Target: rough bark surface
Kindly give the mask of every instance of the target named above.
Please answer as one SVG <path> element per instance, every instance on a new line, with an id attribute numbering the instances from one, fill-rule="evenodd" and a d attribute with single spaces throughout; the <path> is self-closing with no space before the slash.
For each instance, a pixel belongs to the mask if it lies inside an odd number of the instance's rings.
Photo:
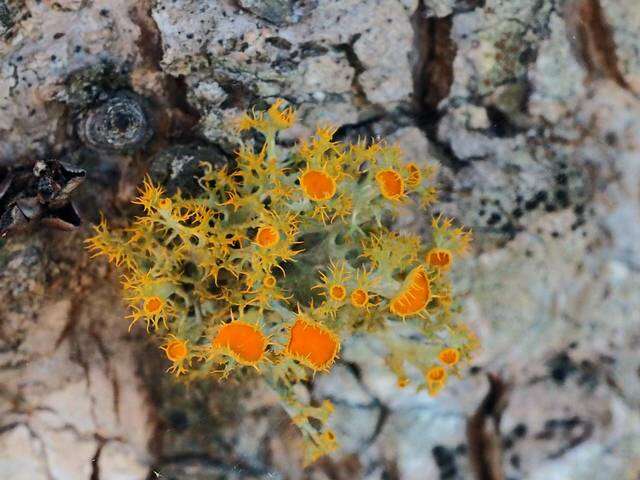
<path id="1" fill-rule="evenodd" d="M 310 395 L 331 398 L 336 405 L 334 425 L 344 444 L 340 451 L 305 471 L 300 468 L 299 439 L 275 400 L 262 385 L 203 385 L 186 390 L 167 375 L 156 345 L 137 329 L 128 334 L 115 273 L 88 259 L 81 244 L 87 228 L 71 233 L 36 231 L 0 241 L 0 470 L 8 479 L 84 480 L 254 478 L 470 479 L 473 471 L 465 425 L 488 390 L 483 371 L 498 373 L 510 387 L 498 435 L 503 476 L 510 479 L 637 478 L 640 473 L 640 383 L 637 356 L 640 340 L 640 56 L 637 39 L 640 13 L 636 0 L 0 0 L 0 172 L 52 157 L 80 166 L 88 172 L 77 201 L 84 219 L 95 220 L 100 209 L 115 222 L 126 222 L 127 206 L 144 171 L 174 188 L 188 188 L 200 160 L 220 162 L 231 156 L 237 141 L 229 120 L 250 107 L 283 97 L 299 108 L 300 123 L 281 140 L 289 142 L 308 134 L 319 121 L 335 123 L 340 137 L 381 136 L 399 141 L 414 161 L 437 160 L 441 165 L 442 198 L 439 208 L 475 229 L 475 253 L 454 267 L 469 324 L 477 331 L 484 347 L 472 368 L 434 399 L 395 386 L 377 346 L 359 339 L 349 342 L 332 374 L 317 377 Z M 78 127 L 122 90 L 133 93 L 149 121 L 135 141 L 121 149 L 86 140 Z M 399 222 L 406 226 L 424 223 L 424 214 L 407 210 Z M 118 131 L 128 133 L 131 123 L 123 120 Z"/>

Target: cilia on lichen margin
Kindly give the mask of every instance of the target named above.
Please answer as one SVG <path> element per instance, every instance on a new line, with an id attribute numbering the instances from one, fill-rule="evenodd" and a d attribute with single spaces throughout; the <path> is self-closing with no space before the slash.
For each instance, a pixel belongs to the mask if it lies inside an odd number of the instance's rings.
<path id="1" fill-rule="evenodd" d="M 278 131 L 291 127 L 296 113 L 279 99 L 267 111 L 246 113 L 237 122 L 238 131 L 254 129 L 264 137 L 260 144 L 242 144 L 234 166 L 215 170 L 206 163 L 197 196 L 168 195 L 147 178 L 136 201 L 144 211 L 128 228 L 110 231 L 104 221 L 95 227 L 95 235 L 87 241 L 90 248 L 121 268 L 125 299 L 129 303 L 131 324 L 141 323 L 162 341 L 162 349 L 170 364 L 169 371 L 188 381 L 212 375 L 222 379 L 257 372 L 278 394 L 286 411 L 304 435 L 307 463 L 336 448 L 337 440 L 327 424 L 333 406 L 327 400 L 317 406 L 306 404 L 295 395 L 295 384 L 330 370 L 338 357 L 342 341 L 356 332 L 374 336 L 387 348 L 386 362 L 401 388 L 412 383 L 434 396 L 477 347 L 475 335 L 456 319 L 459 310 L 448 274 L 453 261 L 468 250 L 472 234 L 441 215 L 432 219 L 428 237 L 393 230 L 399 207 L 413 204 L 423 210 L 436 201 L 435 166 L 404 163 L 400 147 L 377 141 L 348 144 L 332 140 L 335 128 L 319 127 L 312 138 L 287 151 L 275 143 Z"/>

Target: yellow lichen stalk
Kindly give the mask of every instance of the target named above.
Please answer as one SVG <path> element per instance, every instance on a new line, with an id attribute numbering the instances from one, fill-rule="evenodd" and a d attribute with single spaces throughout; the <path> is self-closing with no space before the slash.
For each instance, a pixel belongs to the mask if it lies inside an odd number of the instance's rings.
<path id="1" fill-rule="evenodd" d="M 313 137 L 288 151 L 276 145 L 277 132 L 292 126 L 296 114 L 279 99 L 268 111 L 245 114 L 238 122 L 238 130 L 256 129 L 265 139 L 260 145 L 244 144 L 238 150 L 235 166 L 217 170 L 205 163 L 200 192 L 186 199 L 180 193 L 168 197 L 162 188 L 146 179 L 136 201 L 144 211 L 128 228 L 110 231 L 104 221 L 94 227 L 96 235 L 87 241 L 90 248 L 123 269 L 124 297 L 130 305 L 132 325 L 138 322 L 159 339 L 170 371 L 187 381 L 215 374 L 220 378 L 258 372 L 280 396 L 284 407 L 304 435 L 308 463 L 337 447 L 336 437 L 326 424 L 333 407 L 327 400 L 319 406 L 306 405 L 294 394 L 296 383 L 328 372 L 339 358 L 342 341 L 358 331 L 377 337 L 387 348 L 387 365 L 397 375 L 399 388 L 412 384 L 435 395 L 477 347 L 476 337 L 456 317 L 458 308 L 448 274 L 451 264 L 469 248 L 470 232 L 439 216 L 432 220 L 428 237 L 393 230 L 399 206 L 413 205 L 421 212 L 435 200 L 434 167 L 403 162 L 401 148 L 381 142 L 347 144 L 333 140 L 335 128 L 319 127 Z"/>

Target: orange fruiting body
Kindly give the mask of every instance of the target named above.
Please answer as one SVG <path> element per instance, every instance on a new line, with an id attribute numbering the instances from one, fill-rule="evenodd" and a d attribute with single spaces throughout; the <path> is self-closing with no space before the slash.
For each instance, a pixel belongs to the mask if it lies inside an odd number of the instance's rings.
<path id="1" fill-rule="evenodd" d="M 444 368 L 440 367 L 431 367 L 425 374 L 425 378 L 427 381 L 427 387 L 430 396 L 436 395 L 444 387 L 447 382 L 447 372 Z"/>
<path id="2" fill-rule="evenodd" d="M 446 375 L 447 377 L 446 370 L 442 367 L 437 366 L 430 368 L 427 372 L 427 380 L 434 382 L 438 382 L 446 380 Z"/>
<path id="3" fill-rule="evenodd" d="M 265 226 L 259 228 L 255 238 L 256 243 L 263 248 L 269 248 L 273 246 L 278 243 L 279 239 L 279 235 L 278 231 L 274 228 L 270 226 Z"/>
<path id="4" fill-rule="evenodd" d="M 156 296 L 147 297 L 144 301 L 144 311 L 146 314 L 153 315 L 159 313 L 163 309 L 164 303 L 162 299 Z"/>
<path id="5" fill-rule="evenodd" d="M 299 315 L 290 330 L 290 336 L 285 351 L 286 355 L 297 360 L 316 371 L 323 370 L 327 371 L 333 363 L 337 355 L 340 345 L 339 337 L 329 329 L 318 323 Z"/>
<path id="6" fill-rule="evenodd" d="M 281 110 L 280 108 L 285 101 L 281 99 L 277 99 L 274 103 L 269 109 L 267 113 L 270 119 L 277 128 L 282 129 L 287 129 L 294 123 L 296 115 L 292 107 L 288 107 Z"/>
<path id="7" fill-rule="evenodd" d="M 406 165 L 409 176 L 407 180 L 407 185 L 411 187 L 415 187 L 420 184 L 422 178 L 420 170 L 418 166 L 414 163 L 410 163 Z"/>
<path id="8" fill-rule="evenodd" d="M 397 200 L 401 198 L 404 194 L 404 181 L 398 172 L 392 169 L 386 169 L 376 173 L 376 180 L 383 196 L 388 199 Z"/>
<path id="9" fill-rule="evenodd" d="M 392 313 L 403 317 L 417 314 L 425 309 L 431 297 L 431 290 L 429 280 L 422 266 L 419 266 L 410 272 L 406 279 L 403 287 L 397 295 L 390 300 L 390 309 Z"/>
<path id="10" fill-rule="evenodd" d="M 407 387 L 410 383 L 410 382 L 409 378 L 405 377 L 399 377 L 397 380 L 397 385 L 399 388 L 403 388 Z"/>
<path id="11" fill-rule="evenodd" d="M 300 176 L 300 185 L 305 195 L 312 200 L 317 201 L 322 201 L 331 199 L 336 193 L 336 180 L 323 170 L 318 170 L 308 169 Z"/>
<path id="12" fill-rule="evenodd" d="M 449 366 L 453 366 L 457 364 L 460 358 L 460 354 L 458 350 L 454 348 L 446 348 L 439 353 L 438 357 L 442 363 Z"/>
<path id="13" fill-rule="evenodd" d="M 169 198 L 163 198 L 159 200 L 158 205 L 161 209 L 163 209 L 170 210 L 172 207 L 172 200 Z"/>
<path id="14" fill-rule="evenodd" d="M 425 374 L 425 378 L 427 382 L 427 388 L 429 391 L 429 395 L 433 396 L 438 393 L 447 382 L 447 371 L 442 367 L 431 367 Z"/>
<path id="15" fill-rule="evenodd" d="M 252 324 L 240 321 L 233 321 L 220 327 L 212 343 L 213 349 L 222 349 L 224 353 L 231 356 L 239 363 L 246 365 L 254 365 L 260 361 L 264 356 L 267 343 L 267 339 L 258 327 Z"/>
<path id="16" fill-rule="evenodd" d="M 263 282 L 264 286 L 268 288 L 273 288 L 276 284 L 277 283 L 276 278 L 272 275 L 268 275 L 264 278 Z"/>
<path id="17" fill-rule="evenodd" d="M 353 291 L 350 297 L 351 304 L 356 307 L 361 308 L 367 305 L 369 299 L 369 295 L 364 289 L 358 288 Z"/>
<path id="18" fill-rule="evenodd" d="M 427 254 L 426 259 L 429 264 L 434 267 L 443 270 L 448 270 L 452 263 L 453 257 L 451 251 L 441 248 L 432 248 Z"/>
<path id="19" fill-rule="evenodd" d="M 435 366 L 427 370 L 425 374 L 426 381 L 428 390 L 431 396 L 435 395 L 443 388 L 446 383 L 447 377 L 447 372 L 443 367 L 439 366 Z"/>
<path id="20" fill-rule="evenodd" d="M 165 349 L 166 355 L 169 360 L 173 362 L 180 362 L 188 355 L 187 342 L 176 338 L 167 343 Z"/>
<path id="21" fill-rule="evenodd" d="M 329 292 L 330 296 L 333 300 L 342 301 L 345 299 L 347 294 L 346 289 L 343 285 L 334 285 L 330 287 Z"/>

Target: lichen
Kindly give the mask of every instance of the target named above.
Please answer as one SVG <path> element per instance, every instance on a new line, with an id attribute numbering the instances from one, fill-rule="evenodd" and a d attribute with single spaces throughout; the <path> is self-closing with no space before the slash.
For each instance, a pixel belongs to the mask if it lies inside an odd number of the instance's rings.
<path id="1" fill-rule="evenodd" d="M 457 319 L 458 308 L 447 271 L 453 259 L 468 250 L 471 232 L 442 217 L 433 218 L 431 235 L 427 238 L 394 230 L 394 218 L 407 206 L 427 207 L 435 200 L 434 167 L 403 163 L 401 148 L 381 141 L 347 144 L 333 140 L 335 128 L 321 126 L 312 138 L 287 151 L 276 144 L 277 133 L 295 122 L 295 112 L 278 101 L 267 112 L 249 112 L 237 121 L 239 131 L 255 129 L 265 138 L 261 145 L 242 144 L 235 166 L 217 169 L 205 164 L 200 194 L 188 199 L 179 192 L 169 197 L 161 187 L 146 179 L 136 202 L 144 212 L 124 229 L 110 230 L 104 221 L 95 227 L 95 235 L 87 241 L 90 248 L 123 269 L 124 296 L 130 306 L 132 325 L 141 320 L 152 334 L 162 336 L 170 370 L 186 382 L 211 376 L 240 378 L 257 371 L 280 396 L 284 407 L 304 435 L 309 462 L 337 447 L 337 439 L 327 424 L 332 407 L 329 402 L 313 407 L 296 396 L 295 384 L 330 370 L 338 358 L 343 340 L 358 332 L 376 336 L 387 346 L 387 362 L 403 388 L 418 377 L 417 387 L 433 394 L 444 387 L 449 373 L 459 374 L 459 361 L 467 361 L 477 345 L 476 337 Z M 409 337 L 400 324 L 414 329 Z"/>

